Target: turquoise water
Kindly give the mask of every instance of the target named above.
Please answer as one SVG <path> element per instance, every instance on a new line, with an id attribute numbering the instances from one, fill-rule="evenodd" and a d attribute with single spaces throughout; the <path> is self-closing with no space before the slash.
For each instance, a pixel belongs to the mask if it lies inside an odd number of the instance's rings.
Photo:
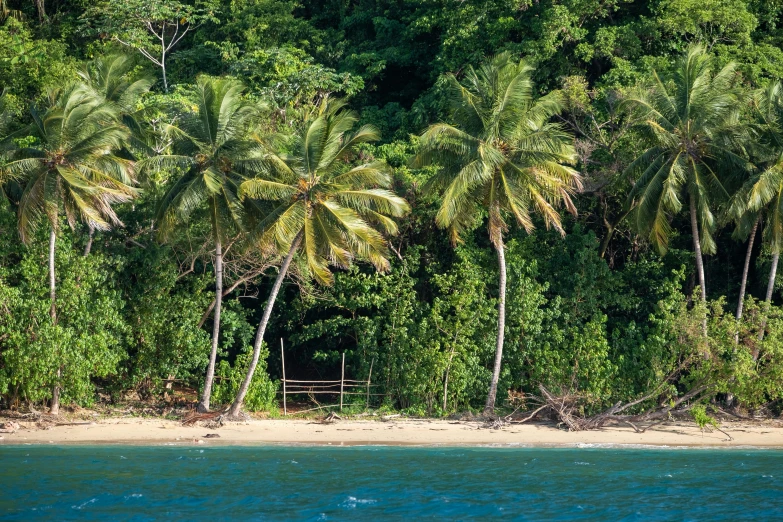
<path id="1" fill-rule="evenodd" d="M 196 520 L 384 520 L 407 519 L 619 520 L 783 520 L 783 451 L 755 450 L 463 448 L 341 447 L 252 447 L 0 446 L 0 520 L 107 520 Z"/>

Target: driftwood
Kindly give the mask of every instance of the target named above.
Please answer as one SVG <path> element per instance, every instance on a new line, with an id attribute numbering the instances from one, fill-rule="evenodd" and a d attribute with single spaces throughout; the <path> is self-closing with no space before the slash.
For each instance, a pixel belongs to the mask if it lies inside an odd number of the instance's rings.
<path id="1" fill-rule="evenodd" d="M 668 403 L 660 403 L 657 408 L 644 413 L 631 415 L 622 413 L 633 407 L 658 396 L 668 379 L 647 395 L 627 403 L 620 402 L 597 414 L 586 417 L 579 412 L 585 398 L 578 393 L 568 392 L 561 394 L 554 394 L 543 385 L 539 385 L 540 397 L 531 397 L 538 407 L 521 419 L 513 417 L 516 411 L 504 418 L 491 420 L 487 427 L 496 428 L 508 423 L 519 424 L 527 422 L 544 413 L 549 414 L 570 431 L 582 431 L 599 429 L 609 424 L 624 424 L 630 426 L 636 433 L 642 433 L 671 419 L 673 411 L 684 412 L 690 408 L 681 406 L 709 390 L 707 386 L 696 386 L 687 393 Z M 641 423 L 650 423 L 642 428 Z M 717 429 L 728 436 L 724 431 Z"/>
<path id="2" fill-rule="evenodd" d="M 198 413 L 194 413 L 183 419 L 181 423 L 185 426 L 192 426 L 198 424 L 211 429 L 214 429 L 222 426 L 224 418 L 223 412 L 217 411 L 216 412 Z"/>

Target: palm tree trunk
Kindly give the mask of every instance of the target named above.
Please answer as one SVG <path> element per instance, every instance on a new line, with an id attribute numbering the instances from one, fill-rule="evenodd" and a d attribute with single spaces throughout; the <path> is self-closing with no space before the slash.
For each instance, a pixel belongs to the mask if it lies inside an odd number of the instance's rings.
<path id="1" fill-rule="evenodd" d="M 56 235 L 55 228 L 52 226 L 50 230 L 49 249 L 49 256 L 48 260 L 49 264 L 50 307 L 50 315 L 53 325 L 56 325 L 57 320 L 56 307 L 56 289 L 55 266 L 55 257 Z M 50 410 L 50 414 L 54 415 L 58 415 L 59 409 L 60 390 L 57 382 L 53 388 Z M 58 367 L 57 376 L 58 382 L 61 375 L 62 369 Z"/>
<path id="2" fill-rule="evenodd" d="M 750 263 L 752 250 L 755 238 L 760 219 L 760 215 L 756 220 L 750 233 L 745 261 L 743 269 L 740 292 L 736 316 L 738 322 L 742 317 L 747 279 Z M 739 339 L 739 334 L 738 330 L 735 334 L 735 343 L 737 343 Z"/>
<path id="3" fill-rule="evenodd" d="M 699 282 L 702 302 L 706 302 L 706 288 L 703 261 L 699 232 L 695 198 L 692 193 L 690 196 L 690 215 L 692 232 L 697 271 Z M 707 330 L 706 317 L 702 322 L 702 326 L 704 335 L 707 336 Z"/>
<path id="4" fill-rule="evenodd" d="M 774 288 L 779 257 L 779 253 L 773 253 L 772 266 L 770 272 L 767 290 L 765 300 L 765 308 L 759 335 L 760 342 L 764 338 L 767 321 L 767 315 L 771 301 L 772 295 Z M 753 352 L 753 359 L 757 360 L 759 347 L 757 346 Z"/>
<path id="5" fill-rule="evenodd" d="M 49 246 L 49 254 L 48 261 L 50 296 L 50 316 L 53 323 L 56 323 L 56 290 L 55 267 L 55 257 L 56 235 L 54 227 L 52 227 L 50 231 Z"/>
<path id="6" fill-rule="evenodd" d="M 222 303 L 223 277 L 223 264 L 222 245 L 219 237 L 217 237 L 216 244 L 215 266 L 216 276 L 216 288 L 211 352 L 208 366 L 202 398 L 198 406 L 198 411 L 203 412 L 208 412 L 210 408 L 211 391 L 213 383 L 220 328 L 220 323 Z"/>
<path id="7" fill-rule="evenodd" d="M 282 264 L 265 307 L 261 320 L 258 327 L 254 343 L 253 357 L 248 368 L 246 376 L 237 393 L 237 395 L 228 412 L 228 417 L 235 417 L 239 415 L 241 408 L 254 374 L 259 358 L 264 335 L 276 298 L 294 255 L 301 242 L 302 236 L 301 231 L 294 240 L 287 255 Z"/>
<path id="8" fill-rule="evenodd" d="M 506 266 L 503 241 L 501 237 L 496 247 L 499 265 L 499 290 L 498 313 L 498 326 L 495 358 L 492 377 L 489 389 L 486 403 L 484 413 L 489 414 L 494 411 L 498 384 L 501 367 L 502 356 L 504 340 L 505 322 L 506 279 Z"/>
<path id="9" fill-rule="evenodd" d="M 89 228 L 88 241 L 87 241 L 83 255 L 86 257 L 90 254 L 95 232 L 95 227 L 91 224 L 90 223 Z"/>

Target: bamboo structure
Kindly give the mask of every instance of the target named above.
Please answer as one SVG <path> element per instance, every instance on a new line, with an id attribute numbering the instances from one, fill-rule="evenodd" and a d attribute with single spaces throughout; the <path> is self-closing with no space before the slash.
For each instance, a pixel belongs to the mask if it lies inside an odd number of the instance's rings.
<path id="1" fill-rule="evenodd" d="M 346 396 L 356 395 L 363 396 L 366 402 L 366 407 L 369 408 L 370 397 L 386 395 L 382 393 L 371 393 L 371 388 L 380 385 L 371 383 L 374 358 L 371 362 L 367 380 L 345 379 L 345 354 L 343 353 L 341 359 L 341 380 L 308 380 L 288 379 L 286 376 L 283 340 L 281 338 L 282 394 L 284 415 L 288 415 L 287 408 L 287 399 L 289 394 L 307 394 L 319 407 L 298 411 L 291 414 L 297 414 L 315 410 L 338 407 L 343 411 L 344 401 Z M 321 405 L 311 396 L 316 395 L 336 395 L 339 394 L 339 404 L 329 405 Z"/>
<path id="2" fill-rule="evenodd" d="M 372 374 L 372 370 L 374 362 L 374 357 L 371 361 L 371 363 L 368 376 L 367 385 L 367 389 L 366 406 L 367 410 L 369 408 L 370 390 L 370 383 Z"/>
<path id="3" fill-rule="evenodd" d="M 281 353 L 282 373 L 283 397 L 284 415 L 287 415 L 287 408 L 286 385 L 285 370 L 284 353 L 283 340 L 281 337 Z"/>
<path id="4" fill-rule="evenodd" d="M 345 354 L 343 351 L 342 358 L 341 378 L 340 389 L 340 410 L 342 413 L 343 407 L 343 394 L 344 387 L 345 359 Z"/>

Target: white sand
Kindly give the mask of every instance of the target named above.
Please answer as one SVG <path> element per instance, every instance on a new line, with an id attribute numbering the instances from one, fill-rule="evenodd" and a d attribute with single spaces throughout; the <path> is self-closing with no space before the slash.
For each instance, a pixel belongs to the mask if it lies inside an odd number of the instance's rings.
<path id="1" fill-rule="evenodd" d="M 20 422 L 21 428 L 17 433 L 3 433 L 0 444 L 69 444 L 73 443 L 150 444 L 196 444 L 211 445 L 234 444 L 242 445 L 265 444 L 390 445 L 515 445 L 528 446 L 630 445 L 734 447 L 738 446 L 783 447 L 783 427 L 775 421 L 758 424 L 740 423 L 725 423 L 720 427 L 734 439 L 730 441 L 720 431 L 702 432 L 696 425 L 685 423 L 656 426 L 644 433 L 636 433 L 629 427 L 610 427 L 590 432 L 568 432 L 549 425 L 534 424 L 512 425 L 498 430 L 481 428 L 481 423 L 440 420 L 396 419 L 387 421 L 373 420 L 340 420 L 328 425 L 310 420 L 254 420 L 243 423 L 229 423 L 218 429 L 182 426 L 179 422 L 155 419 L 121 418 L 76 425 L 62 425 L 47 429 L 37 429 L 34 424 Z M 204 438 L 207 433 L 218 433 L 220 438 Z"/>

